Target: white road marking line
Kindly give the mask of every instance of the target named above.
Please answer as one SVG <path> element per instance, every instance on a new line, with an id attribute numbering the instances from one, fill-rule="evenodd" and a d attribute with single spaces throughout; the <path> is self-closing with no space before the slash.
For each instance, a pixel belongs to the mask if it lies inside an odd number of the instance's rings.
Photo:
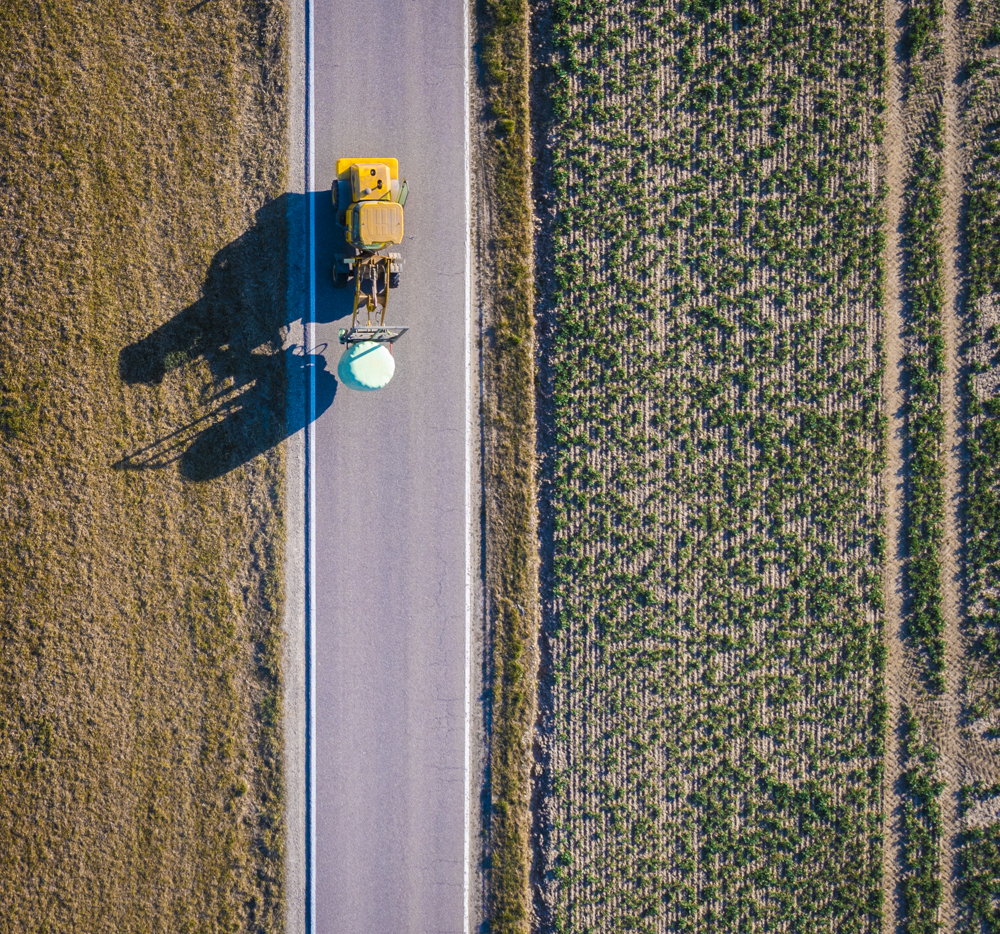
<path id="1" fill-rule="evenodd" d="M 316 418 L 316 366 L 308 366 L 309 378 L 308 407 L 306 423 L 306 461 L 307 585 L 307 659 L 307 726 L 306 749 L 307 761 L 306 830 L 307 842 L 306 865 L 306 933 L 313 934 L 316 923 L 316 814 L 315 803 L 316 769 L 315 714 L 316 677 L 315 652 L 316 627 L 315 606 L 315 493 L 313 486 L 315 471 L 314 425 Z M 309 0 L 304 0 L 306 29 L 305 146 L 306 164 L 304 194 L 308 222 L 307 241 L 307 320 L 303 322 L 306 349 L 315 348 L 315 221 L 313 199 L 315 155 L 314 120 L 314 57 L 312 9 Z"/>

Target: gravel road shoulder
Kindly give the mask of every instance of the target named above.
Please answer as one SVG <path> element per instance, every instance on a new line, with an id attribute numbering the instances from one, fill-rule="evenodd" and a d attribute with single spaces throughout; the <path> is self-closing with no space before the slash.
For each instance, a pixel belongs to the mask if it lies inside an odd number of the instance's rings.
<path id="1" fill-rule="evenodd" d="M 306 927 L 306 824 L 308 817 L 306 777 L 306 738 L 307 734 L 306 661 L 306 449 L 304 428 L 291 435 L 286 442 L 285 528 L 286 536 L 284 639 L 284 772 L 286 779 L 286 934 L 304 934 Z M 305 345 L 304 322 L 307 309 L 305 252 L 306 236 L 304 212 L 306 133 L 306 55 L 307 29 L 305 3 L 291 3 L 290 8 L 288 63 L 289 76 L 288 155 L 288 208 L 288 275 L 286 299 L 292 324 L 286 335 L 286 345 Z M 300 380 L 288 380 L 288 413 L 301 412 L 306 404 L 306 386 Z"/>

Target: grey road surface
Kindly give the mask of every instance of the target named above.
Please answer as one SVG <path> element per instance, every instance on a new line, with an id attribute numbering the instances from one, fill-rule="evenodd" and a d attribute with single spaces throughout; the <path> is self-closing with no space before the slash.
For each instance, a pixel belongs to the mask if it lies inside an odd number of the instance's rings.
<path id="1" fill-rule="evenodd" d="M 313 930 L 322 934 L 453 934 L 466 928 L 467 717 L 469 609 L 468 496 L 468 241 L 466 143 L 467 18 L 461 2 L 375 0 L 361 8 L 344 0 L 321 0 L 311 5 L 313 53 L 312 105 L 315 304 L 314 343 L 326 342 L 327 371 L 316 378 L 317 419 L 310 430 L 314 638 L 313 724 Z M 401 287 L 391 293 L 388 322 L 412 327 L 395 347 L 396 375 L 386 390 L 361 394 L 336 383 L 337 333 L 350 311 L 350 295 L 331 289 L 330 267 L 336 234 L 328 193 L 338 156 L 395 156 L 409 184 Z"/>

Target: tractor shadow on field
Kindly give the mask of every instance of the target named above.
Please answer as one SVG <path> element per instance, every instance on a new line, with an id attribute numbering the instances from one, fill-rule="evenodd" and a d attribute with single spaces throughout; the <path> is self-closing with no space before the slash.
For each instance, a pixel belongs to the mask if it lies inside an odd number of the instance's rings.
<path id="1" fill-rule="evenodd" d="M 305 312 L 304 263 L 305 196 L 287 193 L 260 208 L 250 229 L 215 254 L 207 271 L 200 298 L 145 337 L 124 347 L 119 354 L 119 375 L 126 386 L 159 385 L 171 374 L 202 359 L 212 376 L 184 423 L 114 463 L 116 469 L 159 469 L 179 461 L 181 475 L 196 482 L 218 478 L 279 444 L 331 406 L 338 386 L 333 367 L 324 356 L 329 347 L 306 348 L 291 342 L 290 333 L 303 333 L 298 323 Z M 308 405 L 310 384 L 313 388 L 313 406 Z"/>

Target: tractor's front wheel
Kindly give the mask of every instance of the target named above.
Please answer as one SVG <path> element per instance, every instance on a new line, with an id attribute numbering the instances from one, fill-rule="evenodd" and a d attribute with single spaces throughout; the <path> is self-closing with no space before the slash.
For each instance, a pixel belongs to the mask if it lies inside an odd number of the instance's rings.
<path id="1" fill-rule="evenodd" d="M 334 260 L 332 268 L 332 280 L 334 288 L 343 288 L 347 286 L 349 279 L 349 272 L 344 269 L 341 259 L 339 257 Z"/>
<path id="2" fill-rule="evenodd" d="M 335 179 L 333 180 L 331 193 L 332 205 L 334 213 L 336 216 L 339 205 L 339 181 Z"/>
<path id="3" fill-rule="evenodd" d="M 398 288 L 400 281 L 400 272 L 390 272 L 389 277 L 389 288 L 392 289 Z"/>

